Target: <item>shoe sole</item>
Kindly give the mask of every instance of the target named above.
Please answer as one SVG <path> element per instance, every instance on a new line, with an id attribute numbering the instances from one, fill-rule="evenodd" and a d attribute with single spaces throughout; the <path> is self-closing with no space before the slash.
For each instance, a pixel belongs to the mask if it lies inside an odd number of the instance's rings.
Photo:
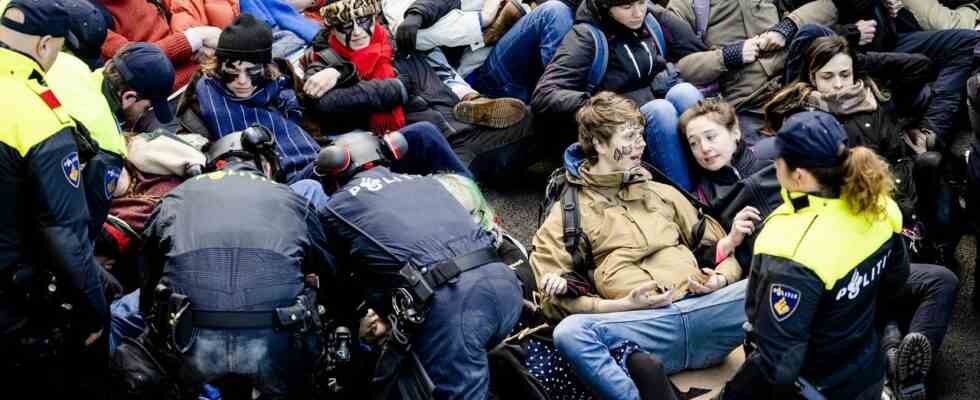
<path id="1" fill-rule="evenodd" d="M 931 346 L 927 338 L 919 333 L 910 333 L 903 340 L 899 346 L 897 351 L 895 367 L 897 378 L 895 394 L 898 400 L 926 400 L 926 379 L 931 363 Z"/>
<path id="2" fill-rule="evenodd" d="M 502 98 L 482 101 L 478 100 L 460 102 L 454 108 L 454 115 L 460 122 L 500 129 L 512 126 L 524 119 L 526 115 L 526 109 L 524 104 L 520 100 L 509 98 Z"/>

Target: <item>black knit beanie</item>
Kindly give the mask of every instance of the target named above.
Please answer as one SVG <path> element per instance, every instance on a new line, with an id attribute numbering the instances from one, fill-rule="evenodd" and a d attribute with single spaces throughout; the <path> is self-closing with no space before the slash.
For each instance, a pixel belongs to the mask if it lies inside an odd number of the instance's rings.
<path id="1" fill-rule="evenodd" d="M 265 23 L 256 19 L 251 14 L 243 14 L 230 25 L 223 30 L 220 36 L 215 54 L 221 60 L 246 61 L 261 65 L 267 64 L 272 61 L 272 31 Z"/>

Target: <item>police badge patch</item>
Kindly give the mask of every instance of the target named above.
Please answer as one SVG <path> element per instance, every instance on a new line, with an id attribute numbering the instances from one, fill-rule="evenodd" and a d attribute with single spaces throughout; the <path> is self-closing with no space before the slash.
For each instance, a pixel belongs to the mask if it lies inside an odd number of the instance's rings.
<path id="1" fill-rule="evenodd" d="M 105 199 L 112 199 L 115 190 L 120 176 L 120 170 L 116 169 L 108 169 L 105 173 L 104 180 Z"/>
<path id="2" fill-rule="evenodd" d="M 78 188 L 80 184 L 80 165 L 77 152 L 71 152 L 62 160 L 61 164 L 63 172 L 67 180 L 73 187 Z"/>
<path id="3" fill-rule="evenodd" d="M 802 298 L 801 293 L 796 289 L 789 286 L 778 284 L 772 284 L 770 287 L 770 309 L 775 319 L 779 322 L 786 320 L 795 312 Z"/>

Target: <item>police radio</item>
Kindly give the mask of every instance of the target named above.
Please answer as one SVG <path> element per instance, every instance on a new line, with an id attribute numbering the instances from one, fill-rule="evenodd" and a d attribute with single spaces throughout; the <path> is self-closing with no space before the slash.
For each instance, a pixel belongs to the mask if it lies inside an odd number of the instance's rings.
<path id="1" fill-rule="evenodd" d="M 315 174 L 324 180 L 325 187 L 338 186 L 360 172 L 381 165 L 389 166 L 393 161 L 401 159 L 408 150 L 408 144 L 403 134 L 397 131 L 380 136 L 361 130 L 356 130 L 335 137 L 331 144 L 321 149 L 316 161 Z"/>

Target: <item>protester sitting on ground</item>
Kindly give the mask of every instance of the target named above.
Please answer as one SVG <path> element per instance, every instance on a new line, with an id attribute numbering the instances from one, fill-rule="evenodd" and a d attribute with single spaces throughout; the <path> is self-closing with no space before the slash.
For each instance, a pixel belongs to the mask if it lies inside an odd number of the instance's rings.
<path id="1" fill-rule="evenodd" d="M 267 24 L 273 30 L 273 41 L 272 52 L 273 58 L 284 58 L 300 52 L 311 42 L 319 30 L 319 24 L 315 21 L 305 17 L 297 7 L 309 6 L 317 1 L 305 0 L 240 0 L 242 13 L 250 14 Z"/>
<path id="2" fill-rule="evenodd" d="M 782 203 L 772 161 L 758 156 L 741 138 L 737 116 L 733 107 L 720 98 L 710 98 L 699 102 L 681 116 L 678 128 L 683 140 L 688 144 L 686 152 L 692 161 L 692 176 L 696 177 L 694 195 L 707 206 L 708 213 L 718 218 L 721 223 L 745 234 L 744 244 L 724 249 L 724 255 L 733 253 L 741 265 L 748 265 L 751 261 L 752 241 L 757 228 L 761 225 L 762 219 Z"/>
<path id="3" fill-rule="evenodd" d="M 927 121 L 921 117 L 926 107 L 916 100 L 931 76 L 930 60 L 922 55 L 870 52 L 857 55 L 844 38 L 834 35 L 826 28 L 807 26 L 797 41 L 810 40 L 811 44 L 793 42 L 791 47 L 803 55 L 790 54 L 790 60 L 800 60 L 798 65 L 787 64 L 787 72 L 799 71 L 795 81 L 778 93 L 765 107 L 768 121 L 775 131 L 789 115 L 806 110 L 818 110 L 831 113 L 842 123 L 852 146 L 864 146 L 873 150 L 888 162 L 895 178 L 896 199 L 903 213 L 903 221 L 913 236 L 923 236 L 944 253 L 930 256 L 930 261 L 945 264 L 952 259 L 959 237 L 951 222 L 943 218 L 955 205 L 950 201 L 941 201 L 938 176 L 941 156 L 935 152 L 928 152 L 926 143 L 915 143 L 913 137 L 922 139 Z M 887 95 L 872 78 L 878 79 L 894 89 Z M 920 254 L 913 254 L 916 260 L 921 260 Z"/>
<path id="4" fill-rule="evenodd" d="M 710 217 L 699 218 L 699 212 L 681 192 L 669 185 L 652 181 L 650 173 L 639 165 L 643 149 L 643 116 L 630 100 L 604 91 L 588 101 L 577 114 L 580 145 L 587 159 L 575 170 L 566 163 L 568 184 L 578 185 L 580 226 L 592 248 L 594 271 L 573 271 L 572 257 L 564 246 L 563 211 L 556 203 L 534 237 L 531 262 L 542 298 L 542 311 L 555 320 L 565 317 L 554 330 L 554 340 L 559 352 L 573 364 L 575 371 L 603 399 L 638 399 L 637 386 L 613 360 L 609 351 L 629 341 L 661 361 L 667 374 L 717 365 L 745 339 L 742 330 L 745 287 L 737 261 L 732 256 L 716 261 L 717 243 L 726 236 L 720 225 Z M 704 227 L 700 238 L 695 226 Z M 594 288 L 589 282 L 588 274 L 594 277 Z"/>
<path id="5" fill-rule="evenodd" d="M 931 143 L 938 139 L 938 148 L 945 149 L 951 144 L 957 119 L 949 116 L 956 115 L 964 99 L 963 88 L 970 75 L 975 58 L 974 50 L 980 42 L 980 32 L 969 29 L 953 29 L 937 31 L 923 31 L 915 16 L 899 2 L 891 1 L 885 2 L 834 0 L 838 11 L 837 17 L 839 25 L 833 26 L 834 31 L 846 37 L 852 46 L 862 40 L 862 31 L 856 27 L 864 21 L 873 21 L 872 37 L 866 46 L 862 46 L 861 50 L 921 54 L 932 60 L 938 75 L 931 87 L 931 98 L 926 109 L 921 132 Z"/>
<path id="6" fill-rule="evenodd" d="M 454 117 L 453 108 L 462 102 L 443 82 L 427 61 L 421 57 L 395 58 L 388 33 L 377 21 L 381 2 L 374 0 L 342 0 L 329 3 L 322 11 L 325 27 L 304 59 L 306 82 L 303 89 L 310 98 L 309 108 L 319 118 L 321 133 L 325 135 L 340 133 L 355 129 L 367 129 L 379 135 L 392 130 L 404 131 L 418 122 L 430 122 L 422 126 L 438 126 L 439 140 L 444 134 L 451 146 L 479 181 L 501 180 L 508 174 L 518 173 L 533 160 L 531 153 L 531 121 L 527 113 L 514 124 L 507 123 L 513 117 L 496 115 L 492 112 L 496 107 L 494 102 L 508 100 L 500 99 L 473 105 L 474 109 L 487 110 L 482 126 L 464 123 Z M 338 78 L 339 74 L 351 70 L 356 71 L 349 80 Z M 452 155 L 439 154 L 430 158 L 435 162 Z M 412 153 L 418 146 L 411 144 Z"/>
<path id="7" fill-rule="evenodd" d="M 199 26 L 209 26 L 223 29 L 232 23 L 240 14 L 239 0 L 171 0 L 162 4 L 169 5 L 169 19 L 171 28 L 176 32 L 183 32 L 191 28 Z"/>
<path id="8" fill-rule="evenodd" d="M 705 48 L 689 29 L 663 29 L 668 27 L 685 26 L 672 15 L 659 6 L 649 9 L 645 0 L 586 0 L 578 7 L 575 25 L 565 38 L 538 83 L 532 97 L 532 107 L 537 117 L 559 129 L 569 129 L 575 113 L 597 90 L 610 91 L 621 94 L 641 106 L 640 110 L 646 118 L 645 140 L 650 146 L 644 154 L 644 160 L 655 165 L 686 190 L 690 190 L 690 178 L 676 130 L 677 116 L 704 96 L 692 84 L 682 83 L 669 87 L 673 83 L 654 78 L 665 68 L 664 59 L 675 61 L 688 54 Z M 606 38 L 608 65 L 600 81 L 591 82 L 598 46 L 590 26 L 597 27 Z M 646 20 L 648 13 L 656 17 L 656 26 L 647 27 Z M 666 33 L 655 32 L 658 28 Z"/>
<path id="9" fill-rule="evenodd" d="M 112 16 L 113 23 L 110 27 L 106 40 L 102 47 L 102 55 L 107 59 L 111 58 L 123 47 L 132 42 L 150 42 L 160 47 L 174 66 L 176 72 L 172 94 L 185 87 L 198 69 L 198 61 L 202 55 L 212 54 L 217 45 L 218 38 L 221 32 L 220 28 L 209 26 L 197 26 L 189 28 L 182 32 L 176 31 L 171 27 L 167 12 L 153 0 L 98 0 Z M 148 115 L 137 126 L 137 131 L 150 131 L 161 126 L 174 132 L 177 127 L 173 124 L 164 124 Z M 170 102 L 171 110 L 175 109 L 176 100 Z"/>
<path id="10" fill-rule="evenodd" d="M 717 82 L 725 99 L 735 108 L 738 113 L 743 142 L 752 147 L 760 138 L 758 131 L 763 127 L 762 105 L 780 86 L 771 80 L 781 75 L 786 54 L 781 50 L 795 35 L 799 27 L 805 24 L 832 24 L 836 17 L 836 8 L 831 0 L 815 0 L 795 11 L 784 9 L 784 2 L 758 2 L 750 3 L 740 0 L 724 0 L 711 2 L 707 15 L 696 10 L 691 0 L 671 0 L 667 7 L 694 29 L 698 28 L 700 21 L 704 18 L 704 30 L 700 36 L 711 50 L 688 55 L 677 63 L 680 76 L 693 84 L 701 85 Z"/>

